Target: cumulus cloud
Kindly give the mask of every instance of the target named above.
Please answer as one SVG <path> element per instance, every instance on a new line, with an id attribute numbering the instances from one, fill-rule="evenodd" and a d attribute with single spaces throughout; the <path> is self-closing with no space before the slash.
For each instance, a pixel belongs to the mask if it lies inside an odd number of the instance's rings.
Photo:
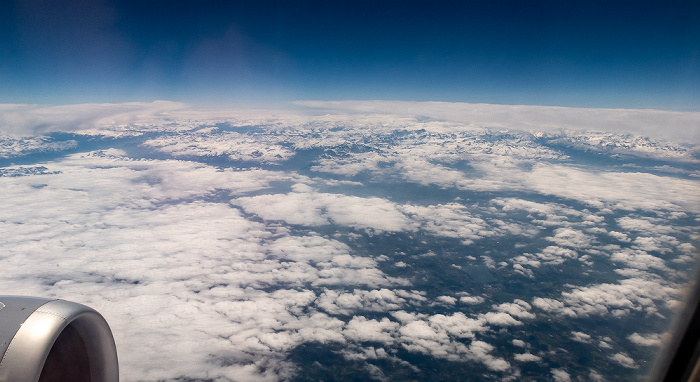
<path id="1" fill-rule="evenodd" d="M 393 332 L 399 327 L 399 323 L 393 322 L 386 318 L 380 320 L 370 319 L 360 316 L 356 316 L 345 326 L 344 335 L 349 338 L 361 342 L 379 342 L 389 344 L 393 342 L 392 332 Z"/>
<path id="2" fill-rule="evenodd" d="M 455 305 L 457 301 L 458 300 L 454 297 L 450 296 L 438 296 L 437 300 L 442 303 L 448 305 Z"/>
<path id="3" fill-rule="evenodd" d="M 36 295 L 57 296 L 82 302 L 99 309 L 112 325 L 119 348 L 140 348 L 152 355 L 144 358 L 137 352 L 124 352 L 120 355 L 126 379 L 154 379 L 184 375 L 202 378 L 214 375 L 228 378 L 265 379 L 291 371 L 290 366 L 281 361 L 282 353 L 304 341 L 343 342 L 342 321 L 322 313 L 303 314 L 318 297 L 304 286 L 311 284 L 376 285 L 401 284 L 400 280 L 387 278 L 371 259 L 350 255 L 347 245 L 317 236 L 289 236 L 284 229 L 247 220 L 240 211 L 225 203 L 180 200 L 206 196 L 224 185 L 232 194 L 267 188 L 268 181 L 284 179 L 285 175 L 259 171 L 229 172 L 187 162 L 171 161 L 131 161 L 118 150 L 74 156 L 47 166 L 55 171 L 43 175 L 19 177 L 0 177 L 6 197 L 1 201 L 5 217 L 0 227 L 3 239 L 5 276 L 1 288 Z M 392 298 L 388 289 L 367 292 L 379 302 Z M 179 344 L 165 349 L 160 345 L 165 341 Z M 43 187 L 33 188 L 38 181 Z"/>
<path id="4" fill-rule="evenodd" d="M 541 250 L 543 251 L 534 255 L 538 260 L 543 262 L 546 264 L 550 264 L 555 265 L 560 264 L 567 260 L 577 258 L 577 253 L 572 250 L 555 246 L 549 246 Z M 562 242 L 567 243 L 566 238 Z"/>
<path id="5" fill-rule="evenodd" d="M 181 104 L 154 103 L 46 108 L 14 105 L 2 108 L 0 125 L 17 122 L 8 132 L 26 137 L 1 136 L 0 156 L 36 163 L 0 167 L 0 246 L 1 290 L 76 300 L 101 310 L 114 330 L 120 353 L 124 377 L 129 380 L 202 379 L 267 381 L 292 379 L 299 368 L 288 356 L 308 343 L 333 349 L 372 379 L 391 378 L 378 360 L 418 373 L 416 366 L 401 358 L 406 355 L 482 364 L 493 377 L 518 378 L 526 362 L 547 362 L 554 378 L 569 379 L 569 372 L 539 349 L 538 336 L 514 339 L 540 327 L 543 320 L 564 318 L 579 326 L 568 338 L 617 351 L 610 360 L 634 369 L 643 359 L 632 360 L 624 346 L 653 346 L 661 338 L 628 319 L 635 311 L 656 319 L 679 297 L 682 278 L 678 262 L 692 261 L 696 249 L 690 242 L 698 197 L 696 180 L 683 176 L 582 165 L 547 144 L 554 136 L 492 130 L 450 121 L 420 121 L 410 116 L 238 112 L 220 115 L 183 109 Z M 577 318 L 593 316 L 598 320 L 624 320 L 621 332 L 606 338 Z M 122 149 L 110 148 L 114 140 L 93 137 L 146 134 L 129 140 L 146 144 Z M 42 151 L 80 151 L 46 161 Z M 127 153 L 156 151 L 158 159 L 135 159 Z M 655 158 L 676 151 L 677 146 L 655 146 Z M 91 146 L 103 146 L 102 150 L 81 150 L 89 134 Z M 76 133 L 65 142 L 54 131 Z M 255 162 L 257 167 L 232 165 L 233 161 Z M 605 136 L 621 145 L 632 139 Z M 480 280 L 479 273 L 489 274 L 493 280 Z M 532 278 L 512 277 L 516 272 Z"/>
<path id="6" fill-rule="evenodd" d="M 599 382 L 605 381 L 605 379 L 598 371 L 594 370 L 591 369 L 589 375 L 589 376 L 592 381 Z"/>
<path id="7" fill-rule="evenodd" d="M 397 310 L 403 307 L 403 304 L 408 301 L 404 298 L 400 297 L 393 291 L 384 288 L 379 290 L 355 290 L 351 293 L 343 293 L 333 290 L 327 290 L 318 297 L 317 306 L 329 313 L 336 315 L 340 314 L 345 315 L 350 315 L 357 311 L 370 311 L 383 312 Z M 423 297 L 419 294 L 415 294 L 419 300 Z M 409 296 L 413 297 L 409 291 Z"/>
<path id="8" fill-rule="evenodd" d="M 571 378 L 569 373 L 562 369 L 552 369 L 551 372 L 554 381 L 559 382 L 567 382 L 571 381 Z"/>
<path id="9" fill-rule="evenodd" d="M 261 170 L 223 171 L 206 165 L 174 160 L 131 160 L 119 149 L 72 155 L 58 162 L 47 163 L 47 172 L 23 177 L 0 177 L 8 197 L 1 202 L 5 217 L 0 227 L 5 248 L 3 290 L 23 290 L 29 294 L 57 296 L 86 303 L 100 310 L 112 325 L 120 349 L 126 344 L 153 353 L 153 357 L 141 357 L 138 352 L 122 354 L 125 378 L 154 379 L 184 375 L 194 378 L 217 377 L 235 379 L 264 380 L 290 374 L 295 367 L 283 361 L 284 353 L 308 340 L 320 343 L 377 342 L 389 345 L 398 342 L 408 350 L 456 360 L 463 356 L 482 363 L 496 372 L 510 368 L 505 360 L 490 354 L 495 349 L 481 340 L 465 346 L 458 338 L 472 339 L 492 326 L 522 325 L 516 318 L 531 319 L 530 305 L 520 300 L 493 306 L 495 310 L 469 317 L 463 314 L 420 316 L 396 321 L 363 317 L 357 313 L 394 311 L 401 318 L 401 309 L 427 302 L 423 292 L 393 288 L 407 285 L 406 280 L 390 277 L 378 269 L 376 259 L 354 255 L 348 245 L 316 234 L 292 235 L 286 227 L 248 220 L 242 211 L 227 203 L 199 200 L 222 188 L 232 195 L 268 189 L 273 181 L 290 180 L 289 174 Z M 329 285 L 356 286 L 351 293 L 328 288 Z M 464 303 L 481 303 L 484 298 L 460 295 Z M 441 296 L 443 301 L 452 305 L 458 300 L 453 296 Z M 161 350 L 162 341 L 179 344 Z M 346 322 L 335 317 L 354 315 Z M 162 298 L 162 290 L 168 290 L 168 298 Z"/>
<path id="10" fill-rule="evenodd" d="M 481 341 L 473 341 L 469 348 L 470 356 L 474 358 L 483 362 L 489 369 L 497 371 L 503 371 L 508 370 L 511 366 L 508 362 L 503 359 L 498 358 L 491 355 L 490 352 L 494 349 L 493 346 Z"/>
<path id="11" fill-rule="evenodd" d="M 461 296 L 459 299 L 460 303 L 465 304 L 471 305 L 474 304 L 480 304 L 484 302 L 486 300 L 482 297 L 478 296 Z"/>
<path id="12" fill-rule="evenodd" d="M 520 362 L 538 362 L 542 360 L 542 358 L 536 355 L 534 355 L 530 353 L 521 353 L 523 354 L 518 354 L 514 355 L 514 359 Z"/>
<path id="13" fill-rule="evenodd" d="M 523 319 L 534 319 L 535 315 L 528 311 L 531 309 L 531 305 L 524 301 L 519 299 L 515 299 L 513 303 L 503 303 L 493 307 L 498 311 L 508 313 L 509 315 Z"/>
<path id="14" fill-rule="evenodd" d="M 640 232 L 647 235 L 657 235 L 666 234 L 674 231 L 674 228 L 667 224 L 664 220 L 646 217 L 623 216 L 616 220 L 620 227 L 628 231 L 636 232 Z"/>
<path id="15" fill-rule="evenodd" d="M 388 200 L 379 198 L 365 198 L 340 194 L 320 193 L 308 188 L 297 188 L 298 192 L 283 194 L 271 194 L 248 197 L 242 197 L 231 200 L 232 204 L 242 207 L 246 212 L 253 213 L 266 220 L 281 220 L 291 224 L 314 226 L 334 224 L 345 225 L 359 229 L 368 229 L 379 232 L 414 231 L 421 229 L 440 236 L 462 239 L 463 243 L 469 244 L 478 239 L 495 235 L 495 231 L 490 228 L 488 223 L 482 219 L 471 215 L 465 206 L 454 203 L 425 206 L 394 203 Z"/>
<path id="16" fill-rule="evenodd" d="M 655 334 L 653 333 L 645 335 L 642 335 L 636 332 L 627 337 L 630 341 L 637 345 L 644 346 L 657 346 L 661 345 L 663 338 L 662 334 Z"/>
<path id="17" fill-rule="evenodd" d="M 573 222 L 584 220 L 586 225 L 596 221 L 600 221 L 601 217 L 581 211 L 556 203 L 540 203 L 529 200 L 514 198 L 497 198 L 492 200 L 492 203 L 499 205 L 504 212 L 510 212 L 519 210 L 528 212 L 528 218 L 531 218 L 533 222 L 546 226 L 559 227 L 571 225 Z"/>
<path id="18" fill-rule="evenodd" d="M 613 237 L 620 241 L 625 242 L 629 242 L 631 241 L 628 236 L 624 233 L 615 231 L 611 231 L 607 233 Z"/>
<path id="19" fill-rule="evenodd" d="M 646 270 L 652 268 L 663 270 L 668 270 L 663 259 L 649 254 L 644 251 L 629 249 L 624 249 L 611 255 L 610 259 L 617 263 L 621 263 L 628 267 Z"/>
<path id="20" fill-rule="evenodd" d="M 611 359 L 616 362 L 622 366 L 626 368 L 630 368 L 634 369 L 639 367 L 633 359 L 626 354 L 624 353 L 617 353 L 609 357 Z"/>
<path id="21" fill-rule="evenodd" d="M 627 278 L 616 284 L 605 283 L 584 287 L 574 287 L 569 291 L 562 292 L 562 301 L 548 298 L 536 298 L 532 300 L 534 306 L 546 311 L 573 317 L 586 317 L 592 315 L 605 315 L 622 316 L 626 315 L 633 311 L 644 311 L 648 313 L 656 313 L 658 309 L 657 305 L 669 300 L 673 296 L 677 294 L 678 290 L 662 283 L 657 279 Z"/>
<path id="22" fill-rule="evenodd" d="M 570 334 L 572 334 L 572 339 L 577 342 L 584 343 L 590 343 L 591 341 L 591 336 L 585 333 L 576 331 L 574 331 Z"/>
<path id="23" fill-rule="evenodd" d="M 286 194 L 262 195 L 250 197 L 243 197 L 231 200 L 232 204 L 241 206 L 247 211 L 256 214 L 266 220 L 282 220 L 292 224 L 315 226 L 333 223 L 343 225 L 347 225 L 361 229 L 366 228 L 381 231 L 401 231 L 413 228 L 409 219 L 399 211 L 396 205 L 390 201 L 379 198 L 364 198 L 339 194 L 334 194 L 310 192 L 294 192 Z"/>
<path id="24" fill-rule="evenodd" d="M 466 206 L 456 203 L 443 204 L 426 206 L 407 205 L 403 205 L 399 207 L 401 211 L 411 217 L 420 225 L 421 229 L 426 230 L 436 235 L 441 236 L 462 239 L 463 244 L 470 244 L 474 241 L 481 238 L 493 236 L 497 233 L 484 219 L 473 216 Z"/>
<path id="25" fill-rule="evenodd" d="M 577 230 L 569 228 L 557 228 L 554 232 L 554 236 L 547 239 L 557 244 L 564 246 L 576 248 L 588 247 L 590 244 L 590 238 L 583 233 Z"/>
<path id="26" fill-rule="evenodd" d="M 605 338 L 604 340 L 599 341 L 598 344 L 599 347 L 605 349 L 612 349 L 612 347 L 609 343 L 609 338 L 606 342 Z"/>

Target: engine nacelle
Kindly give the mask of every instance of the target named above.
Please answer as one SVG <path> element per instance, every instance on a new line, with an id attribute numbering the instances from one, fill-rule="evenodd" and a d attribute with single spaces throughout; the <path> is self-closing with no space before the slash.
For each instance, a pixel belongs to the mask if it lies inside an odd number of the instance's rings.
<path id="1" fill-rule="evenodd" d="M 84 305 L 63 300 L 14 296 L 0 296 L 0 381 L 17 382 L 54 382 L 65 381 L 84 382 L 93 381 L 118 382 L 119 377 L 116 347 L 110 328 L 104 318 L 96 311 Z"/>

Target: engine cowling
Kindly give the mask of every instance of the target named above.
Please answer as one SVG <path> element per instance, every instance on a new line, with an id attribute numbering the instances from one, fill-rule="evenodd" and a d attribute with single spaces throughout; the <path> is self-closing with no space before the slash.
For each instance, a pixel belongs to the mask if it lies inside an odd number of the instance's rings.
<path id="1" fill-rule="evenodd" d="M 82 382 L 118 382 L 119 376 L 116 346 L 109 326 L 103 317 L 96 311 L 84 305 L 64 300 L 14 296 L 0 296 L 0 381 L 17 382 L 61 382 L 65 381 Z"/>

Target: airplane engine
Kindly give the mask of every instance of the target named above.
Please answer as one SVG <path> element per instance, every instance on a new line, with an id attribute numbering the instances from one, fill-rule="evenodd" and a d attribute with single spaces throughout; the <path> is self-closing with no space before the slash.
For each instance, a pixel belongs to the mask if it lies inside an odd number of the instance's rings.
<path id="1" fill-rule="evenodd" d="M 61 382 L 66 381 L 83 382 L 94 381 L 117 382 L 119 378 L 116 346 L 109 326 L 103 317 L 96 311 L 84 305 L 64 300 L 14 296 L 0 296 L 0 381 L 17 382 Z"/>

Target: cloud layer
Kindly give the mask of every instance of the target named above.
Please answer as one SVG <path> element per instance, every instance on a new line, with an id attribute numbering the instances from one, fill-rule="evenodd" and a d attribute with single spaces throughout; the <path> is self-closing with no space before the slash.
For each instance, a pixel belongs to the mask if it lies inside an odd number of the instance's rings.
<path id="1" fill-rule="evenodd" d="M 636 133 L 640 135 L 691 141 L 697 144 L 700 139 L 700 134 L 696 128 L 700 120 L 700 112 L 685 112 L 654 110 L 583 108 L 543 106 L 479 104 L 448 102 L 373 101 L 296 101 L 297 105 L 336 111 L 347 111 L 359 113 L 385 113 L 401 115 L 409 114 L 493 128 L 518 129 L 541 131 L 555 131 L 560 129 L 587 130 L 621 133 Z"/>
<path id="2" fill-rule="evenodd" d="M 114 330 L 125 380 L 288 380 L 307 372 L 333 372 L 333 364 L 362 379 L 437 379 L 467 370 L 484 379 L 542 378 L 569 380 L 577 376 L 641 375 L 663 340 L 667 323 L 682 299 L 688 265 L 696 261 L 699 195 L 692 154 L 681 144 L 652 145 L 654 150 L 641 150 L 654 139 L 612 133 L 604 135 L 606 144 L 588 152 L 573 142 L 601 140 L 600 133 L 563 133 L 553 136 L 523 132 L 503 132 L 450 121 L 420 120 L 410 115 L 266 113 L 253 111 L 222 113 L 180 110 L 180 105 L 155 103 L 64 108 L 66 116 L 42 127 L 36 121 L 58 115 L 57 109 L 39 110 L 33 117 L 30 106 L 5 107 L 3 116 L 15 115 L 20 137 L 2 136 L 4 158 L 24 162 L 0 166 L 0 248 L 0 293 L 58 297 L 87 304 L 102 312 Z M 333 363 L 297 356 L 316 347 L 335 357 Z M 67 137 L 49 131 L 73 132 Z M 623 159 L 619 147 L 628 148 Z"/>

